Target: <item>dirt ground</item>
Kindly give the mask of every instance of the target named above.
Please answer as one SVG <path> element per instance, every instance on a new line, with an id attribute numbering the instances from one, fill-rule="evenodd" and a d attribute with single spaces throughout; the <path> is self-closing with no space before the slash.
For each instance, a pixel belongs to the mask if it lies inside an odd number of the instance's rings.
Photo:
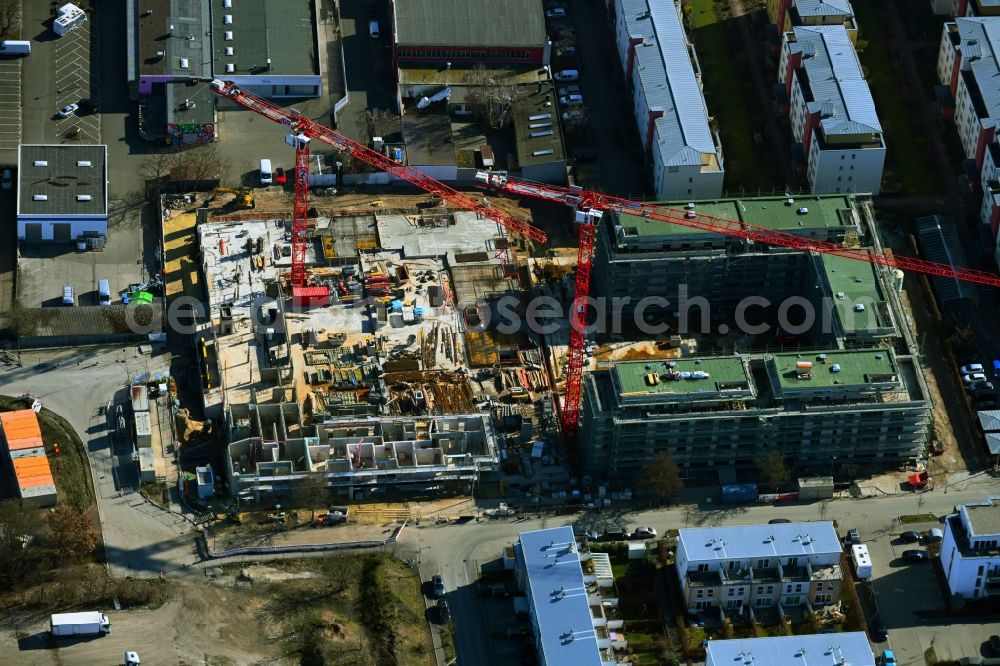
<path id="1" fill-rule="evenodd" d="M 192 569 L 184 579 L 172 579 L 170 600 L 157 609 L 118 612 L 104 608 L 113 628 L 109 635 L 51 642 L 47 614 L 4 619 L 0 627 L 0 664 L 102 666 L 121 663 L 125 650 L 137 650 L 144 663 L 195 666 L 292 665 L 320 656 L 329 664 L 359 664 L 366 666 L 387 662 L 373 656 L 392 652 L 398 665 L 429 666 L 433 663 L 429 628 L 424 617 L 424 603 L 417 574 L 395 559 L 378 555 L 350 556 L 284 561 L 272 565 L 232 566 L 204 571 Z M 372 635 L 372 626 L 379 625 L 380 633 Z"/>

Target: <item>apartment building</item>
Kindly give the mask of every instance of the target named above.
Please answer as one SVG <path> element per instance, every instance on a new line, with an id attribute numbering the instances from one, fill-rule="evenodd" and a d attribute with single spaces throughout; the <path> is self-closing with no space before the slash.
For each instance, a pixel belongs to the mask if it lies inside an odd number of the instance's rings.
<path id="1" fill-rule="evenodd" d="M 633 112 L 643 147 L 651 168 L 655 193 L 662 198 L 711 198 L 720 196 L 723 190 L 724 164 L 721 142 L 710 117 L 702 90 L 700 67 L 697 56 L 684 31 L 678 2 L 659 3 L 648 0 L 618 0 L 612 8 L 616 16 L 616 44 L 624 74 L 631 87 Z"/>
<path id="2" fill-rule="evenodd" d="M 850 666 L 876 666 L 877 662 L 865 632 L 842 632 L 844 633 L 768 637 L 722 640 L 710 640 L 706 646 L 706 666 L 754 666 L 758 665 L 777 666 L 802 666 L 809 663 Z"/>
<path id="3" fill-rule="evenodd" d="M 932 11 L 937 15 L 941 15 L 961 17 L 972 16 L 995 16 L 1000 15 L 1000 0 L 930 0 Z"/>
<path id="4" fill-rule="evenodd" d="M 1000 595 L 1000 497 L 990 497 L 979 503 L 959 505 L 956 513 L 947 517 L 940 552 L 941 562 L 951 594 L 968 600 Z"/>
<path id="5" fill-rule="evenodd" d="M 930 432 L 930 407 L 915 359 L 896 355 L 891 349 L 830 350 L 811 353 L 745 354 L 651 362 L 633 361 L 607 363 L 584 375 L 580 448 L 586 469 L 616 479 L 630 479 L 661 451 L 670 452 L 685 478 L 714 479 L 723 467 L 747 478 L 756 478 L 758 461 L 769 452 L 779 451 L 796 473 L 854 476 L 896 466 L 924 455 Z"/>
<path id="6" fill-rule="evenodd" d="M 870 91 L 849 35 L 843 25 L 797 26 L 784 35 L 778 70 L 779 80 L 788 96 L 788 110 L 795 151 L 800 153 L 812 193 L 853 192 L 879 194 L 886 151 L 881 126 Z"/>
<path id="7" fill-rule="evenodd" d="M 833 25 L 843 25 L 851 39 L 852 43 L 856 43 L 858 26 L 850 0 L 768 0 L 767 5 L 769 19 L 777 28 L 778 37 L 798 26 Z"/>
<path id="8" fill-rule="evenodd" d="M 842 549 L 832 521 L 681 529 L 678 537 L 676 570 L 688 611 L 692 613 L 718 607 L 726 614 L 738 614 L 748 609 L 779 607 L 788 608 L 803 605 L 812 608 L 837 603 L 843 578 L 840 564 Z"/>
<path id="9" fill-rule="evenodd" d="M 470 493 L 481 472 L 497 470 L 497 452 L 491 419 L 481 414 L 417 417 L 306 418 L 299 403 L 259 404 L 232 404 L 227 414 L 230 430 L 226 456 L 231 495 L 259 500 L 293 494 L 308 478 L 321 477 L 333 491 L 350 498 L 363 498 L 389 492 Z"/>
<path id="10" fill-rule="evenodd" d="M 519 533 L 519 541 L 513 545 L 513 558 L 505 557 L 506 565 L 513 568 L 520 588 L 526 596 L 540 666 L 571 664 L 575 666 L 607 666 L 619 662 L 616 652 L 627 649 L 627 642 L 619 631 L 624 624 L 617 610 L 618 604 L 610 562 L 607 553 L 590 553 L 577 544 L 571 526 L 564 526 Z"/>

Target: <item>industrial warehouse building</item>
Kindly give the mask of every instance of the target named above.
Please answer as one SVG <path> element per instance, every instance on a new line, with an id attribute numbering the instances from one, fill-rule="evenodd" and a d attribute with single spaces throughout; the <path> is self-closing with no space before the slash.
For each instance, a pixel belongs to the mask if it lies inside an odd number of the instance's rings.
<path id="1" fill-rule="evenodd" d="M 17 239 L 28 243 L 46 241 L 71 242 L 90 237 L 106 237 L 108 232 L 107 169 L 107 147 L 103 145 L 32 145 L 19 146 L 19 158 L 17 204 Z"/>
<path id="2" fill-rule="evenodd" d="M 630 477 L 660 451 L 669 451 L 688 477 L 709 478 L 726 469 L 752 480 L 759 457 L 777 449 L 798 472 L 856 475 L 862 469 L 892 468 L 925 454 L 930 428 L 930 404 L 910 338 L 900 327 L 902 307 L 898 298 L 899 276 L 863 262 L 789 249 L 763 247 L 741 240 L 648 219 L 610 215 L 598 235 L 594 272 L 595 296 L 632 299 L 621 310 L 627 317 L 643 297 L 661 296 L 671 303 L 654 314 L 678 327 L 686 313 L 690 329 L 678 332 L 697 338 L 701 357 L 671 360 L 602 362 L 584 377 L 580 447 L 586 469 L 620 478 Z M 685 209 L 823 240 L 855 245 L 873 237 L 870 205 L 849 195 L 798 200 L 771 198 L 692 203 Z M 774 304 L 793 297 L 813 306 L 818 318 L 812 328 L 793 336 L 771 324 L 756 336 L 738 331 L 731 314 L 744 297 L 763 296 Z M 685 287 L 691 299 L 705 297 L 709 307 L 706 331 L 697 305 L 685 313 L 678 288 Z"/>

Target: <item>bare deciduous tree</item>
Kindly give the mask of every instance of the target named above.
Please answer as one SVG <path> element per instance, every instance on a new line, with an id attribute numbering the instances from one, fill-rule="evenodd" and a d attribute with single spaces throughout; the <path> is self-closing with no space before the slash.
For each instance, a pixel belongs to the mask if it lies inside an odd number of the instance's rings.
<path id="1" fill-rule="evenodd" d="M 762 481 L 768 486 L 775 490 L 782 484 L 788 481 L 789 473 L 785 465 L 783 454 L 779 451 L 772 451 L 758 461 L 758 468 Z"/>
<path id="2" fill-rule="evenodd" d="M 389 136 L 400 132 L 400 117 L 396 114 L 381 108 L 368 108 L 363 111 L 365 125 L 370 138 L 378 136 Z"/>
<path id="3" fill-rule="evenodd" d="M 81 558 L 91 553 L 97 545 L 91 522 L 85 512 L 74 509 L 66 505 L 59 505 L 49 514 L 48 519 L 51 534 L 56 546 L 70 559 Z"/>
<path id="4" fill-rule="evenodd" d="M 21 0 L 0 0 L 0 38 L 7 38 L 11 33 L 11 29 L 18 23 L 21 6 Z"/>
<path id="5" fill-rule="evenodd" d="M 638 477 L 638 486 L 645 493 L 660 501 L 666 501 L 678 494 L 683 489 L 683 483 L 677 463 L 668 452 L 660 452 L 643 468 Z"/>
<path id="6" fill-rule="evenodd" d="M 0 502 L 0 550 L 6 550 L 21 547 L 19 539 L 22 535 L 32 535 L 35 519 L 31 513 L 22 508 L 17 500 L 12 499 Z"/>
<path id="7" fill-rule="evenodd" d="M 485 120 L 491 127 L 498 129 L 505 127 L 510 119 L 510 113 L 513 105 L 527 94 L 525 88 L 514 82 L 514 75 L 512 71 L 506 69 L 500 70 L 489 70 L 481 65 L 477 65 L 472 71 L 471 79 L 473 87 L 472 99 L 482 108 Z"/>
<path id="8" fill-rule="evenodd" d="M 157 200 L 163 191 L 164 187 L 176 165 L 177 154 L 172 152 L 158 152 L 145 157 L 139 168 L 139 174 L 146 183 L 146 197 L 151 201 Z"/>

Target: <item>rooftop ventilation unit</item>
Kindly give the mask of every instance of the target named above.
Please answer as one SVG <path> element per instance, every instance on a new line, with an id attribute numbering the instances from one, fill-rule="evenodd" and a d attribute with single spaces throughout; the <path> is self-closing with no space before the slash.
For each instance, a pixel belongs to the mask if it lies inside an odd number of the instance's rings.
<path id="1" fill-rule="evenodd" d="M 530 137 L 533 138 L 537 138 L 549 136 L 553 135 L 553 130 L 539 130 L 531 132 Z"/>
<path id="2" fill-rule="evenodd" d="M 92 166 L 92 162 L 88 160 L 78 160 L 76 164 L 79 167 L 90 167 Z"/>
<path id="3" fill-rule="evenodd" d="M 234 73 L 235 71 L 235 65 L 232 63 L 227 63 L 225 66 L 225 71 L 228 73 Z"/>
<path id="4" fill-rule="evenodd" d="M 223 7 L 228 9 L 232 7 L 232 0 L 223 0 Z"/>
<path id="5" fill-rule="evenodd" d="M 229 25 L 233 24 L 233 17 L 231 14 L 227 14 L 225 15 L 224 16 L 224 24 Z"/>
<path id="6" fill-rule="evenodd" d="M 166 53 L 165 51 L 157 51 L 155 54 L 158 59 L 161 58 L 165 57 Z"/>
<path id="7" fill-rule="evenodd" d="M 189 67 L 189 59 L 185 58 L 181 58 L 180 61 L 180 68 L 184 69 L 188 69 Z"/>
<path id="8" fill-rule="evenodd" d="M 36 160 L 33 162 L 33 166 L 38 167 L 47 167 L 48 165 L 47 161 L 43 160 Z"/>
<path id="9" fill-rule="evenodd" d="M 225 31 L 224 34 L 224 39 L 227 41 L 232 41 L 233 39 L 233 32 L 231 31 Z"/>
<path id="10" fill-rule="evenodd" d="M 234 54 L 234 48 L 230 46 L 229 47 L 225 47 L 225 55 L 229 56 L 233 56 Z"/>
<path id="11" fill-rule="evenodd" d="M 83 202 L 92 200 L 92 196 L 88 194 L 80 194 L 76 196 L 77 201 Z"/>
<path id="12" fill-rule="evenodd" d="M 34 201 L 47 201 L 47 195 L 41 194 L 36 194 L 32 197 Z"/>
<path id="13" fill-rule="evenodd" d="M 543 150 L 534 151 L 531 156 L 541 156 L 550 155 L 554 153 L 554 149 L 547 149 Z"/>

